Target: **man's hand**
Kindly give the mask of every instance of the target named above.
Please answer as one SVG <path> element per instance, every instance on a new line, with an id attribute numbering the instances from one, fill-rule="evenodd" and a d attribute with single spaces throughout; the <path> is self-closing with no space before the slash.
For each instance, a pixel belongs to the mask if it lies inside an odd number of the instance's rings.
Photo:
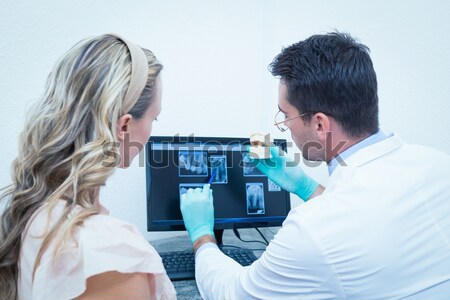
<path id="1" fill-rule="evenodd" d="M 185 225 L 186 228 L 190 236 L 192 243 L 204 235 L 210 235 L 214 237 L 213 227 L 214 229 L 214 211 L 212 191 L 209 184 L 205 184 L 203 188 L 189 189 L 186 193 L 181 195 L 180 203 L 180 207 Z"/>
<path id="2" fill-rule="evenodd" d="M 289 192 L 297 194 L 301 198 L 306 201 L 314 194 L 319 185 L 318 183 L 308 176 L 298 164 L 298 163 L 287 157 L 287 154 L 278 147 L 270 147 L 271 158 L 263 159 L 250 158 L 253 164 L 271 180 L 285 190 Z"/>

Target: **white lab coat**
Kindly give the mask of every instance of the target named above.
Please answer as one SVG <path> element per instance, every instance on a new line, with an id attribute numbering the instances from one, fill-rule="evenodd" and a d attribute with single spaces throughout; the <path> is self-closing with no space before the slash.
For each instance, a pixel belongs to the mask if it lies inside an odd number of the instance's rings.
<path id="1" fill-rule="evenodd" d="M 209 244 L 204 245 L 196 254 L 196 281 L 203 299 L 354 299 L 358 300 L 381 299 L 420 299 L 431 300 L 450 299 L 450 175 L 450 156 L 428 147 L 404 144 L 398 136 L 394 135 L 382 141 L 359 150 L 345 161 L 348 166 L 338 166 L 330 178 L 326 191 L 321 195 L 293 209 L 286 219 L 281 228 L 259 260 L 248 267 L 242 267 Z"/>

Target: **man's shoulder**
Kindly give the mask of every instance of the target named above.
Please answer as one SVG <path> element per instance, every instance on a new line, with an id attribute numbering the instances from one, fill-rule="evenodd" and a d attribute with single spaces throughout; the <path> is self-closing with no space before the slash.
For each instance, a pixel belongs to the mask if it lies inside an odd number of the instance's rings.
<path id="1" fill-rule="evenodd" d="M 450 168 L 450 155 L 438 149 L 426 145 L 405 143 L 399 150 L 397 157 L 398 164 L 398 168 L 403 168 L 404 176 L 412 176 L 414 173 L 417 179 L 435 178 L 437 180 L 443 175 L 447 173 Z M 440 178 L 444 179 L 445 177 Z"/>
<path id="2" fill-rule="evenodd" d="M 364 178 L 364 180 L 372 180 L 376 182 L 391 178 L 396 175 L 402 174 L 405 175 L 414 173 L 419 174 L 435 173 L 446 172 L 450 167 L 450 155 L 440 150 L 426 145 L 416 144 L 405 142 L 396 134 L 392 134 L 389 137 L 382 141 L 367 147 L 359 151 L 347 160 L 348 164 L 343 167 L 334 175 L 330 179 L 331 186 L 335 180 L 341 184 L 342 179 L 350 180 L 351 182 L 358 181 L 358 178 Z M 398 181 L 398 178 L 392 182 Z"/>
<path id="3" fill-rule="evenodd" d="M 443 151 L 433 147 L 427 145 L 417 144 L 413 144 L 405 143 L 404 146 L 405 151 L 408 151 L 408 153 L 413 154 L 419 156 L 425 156 L 429 159 L 431 160 L 435 160 L 450 161 L 450 155 L 447 153 Z"/>
<path id="4" fill-rule="evenodd" d="M 426 156 L 430 159 L 437 159 L 450 160 L 450 155 L 442 150 L 436 148 L 431 146 L 403 140 L 399 135 L 395 133 L 391 133 L 387 140 L 392 139 L 390 140 L 395 140 L 399 142 L 400 146 L 397 150 L 401 153 L 405 154 L 406 153 L 411 155 L 420 156 Z"/>

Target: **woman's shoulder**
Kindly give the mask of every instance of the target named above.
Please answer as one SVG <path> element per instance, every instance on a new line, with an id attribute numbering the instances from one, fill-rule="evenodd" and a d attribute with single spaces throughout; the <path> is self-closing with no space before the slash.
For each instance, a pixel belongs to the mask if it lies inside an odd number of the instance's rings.
<path id="1" fill-rule="evenodd" d="M 111 255 L 119 255 L 125 257 L 133 257 L 145 255 L 152 258 L 162 267 L 160 256 L 145 238 L 135 225 L 109 215 L 100 215 L 89 216 L 79 228 L 78 237 L 78 246 L 86 251 L 86 255 L 96 253 L 111 253 Z"/>
<path id="2" fill-rule="evenodd" d="M 78 240 L 78 249 L 81 253 L 85 262 L 85 268 L 84 273 L 96 275 L 98 272 L 97 268 L 106 268 L 100 264 L 110 264 L 114 271 L 125 272 L 165 273 L 162 263 L 161 257 L 145 238 L 135 225 L 109 215 L 101 214 L 88 217 L 79 228 L 77 236 Z M 92 262 L 87 264 L 86 261 Z"/>
<path id="3" fill-rule="evenodd" d="M 133 241 L 137 240 L 141 241 L 145 241 L 145 239 L 136 226 L 128 222 L 107 214 L 97 214 L 89 217 L 84 220 L 83 224 L 79 226 L 80 237 L 89 237 L 93 236 L 104 237 L 104 238 L 108 237 L 114 240 L 122 239 L 124 238 L 129 241 Z"/>
<path id="4" fill-rule="evenodd" d="M 83 220 L 82 224 L 78 225 L 72 233 L 68 244 L 66 244 L 69 252 L 75 249 L 84 250 L 97 250 L 105 252 L 116 252 L 115 246 L 119 245 L 123 248 L 127 248 L 130 252 L 124 252 L 123 255 L 132 254 L 133 250 L 144 252 L 150 255 L 155 256 L 156 260 L 160 260 L 159 255 L 144 237 L 135 225 L 125 221 L 109 215 L 106 209 L 102 208 L 101 213 L 90 216 Z M 45 205 L 38 210 L 29 222 L 25 235 L 25 240 L 35 240 L 36 244 L 40 244 L 42 238 L 52 227 L 56 225 L 57 221 L 62 215 L 66 205 L 64 201 L 58 201 L 49 212 L 48 205 Z M 79 206 L 75 206 L 68 215 L 69 219 L 81 212 L 83 208 Z"/>

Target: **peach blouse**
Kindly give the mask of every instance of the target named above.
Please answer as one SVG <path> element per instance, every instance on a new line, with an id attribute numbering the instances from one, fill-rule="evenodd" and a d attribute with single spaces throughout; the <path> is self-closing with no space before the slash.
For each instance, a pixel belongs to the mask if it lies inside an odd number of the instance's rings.
<path id="1" fill-rule="evenodd" d="M 135 226 L 105 214 L 95 215 L 87 218 L 82 225 L 75 230 L 73 239 L 69 240 L 57 257 L 53 255 L 55 245 L 51 243 L 43 255 L 33 278 L 32 274 L 36 258 L 43 240 L 43 235 L 47 228 L 47 221 L 50 227 L 58 220 L 64 208 L 65 202 L 60 200 L 49 216 L 46 206 L 38 210 L 28 223 L 27 228 L 23 234 L 19 261 L 18 300 L 74 299 L 85 292 L 87 279 L 95 275 L 110 271 L 116 271 L 122 273 L 147 273 L 152 294 L 152 299 L 176 299 L 176 292 L 164 269 L 160 256 L 155 250 L 145 239 Z"/>

